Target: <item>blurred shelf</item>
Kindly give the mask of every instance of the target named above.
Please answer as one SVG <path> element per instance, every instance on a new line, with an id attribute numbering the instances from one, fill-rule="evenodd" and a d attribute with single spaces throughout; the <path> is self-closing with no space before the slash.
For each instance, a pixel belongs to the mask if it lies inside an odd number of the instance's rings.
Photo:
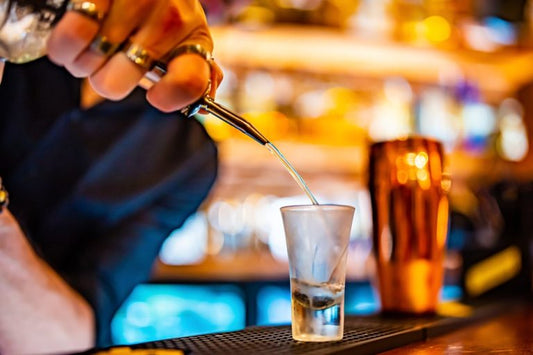
<path id="1" fill-rule="evenodd" d="M 371 42 L 353 34 L 328 29 L 292 26 L 275 27 L 252 31 L 231 27 L 214 27 L 212 31 L 216 46 L 215 57 L 221 64 L 257 68 L 264 68 L 276 70 L 292 70 L 320 74 L 345 75 L 356 77 L 381 78 L 392 76 L 401 76 L 414 82 L 431 84 L 441 82 L 443 77 L 457 78 L 458 75 L 478 83 L 487 100 L 495 100 L 512 94 L 524 84 L 533 80 L 533 50 L 521 50 L 513 49 L 492 53 L 482 53 L 463 50 L 444 50 L 427 47 L 416 47 L 394 42 Z"/>
<path id="2" fill-rule="evenodd" d="M 247 251 L 242 251 L 233 255 L 223 256 L 207 256 L 201 263 L 189 265 L 169 265 L 158 261 L 153 272 L 152 280 L 157 282 L 204 281 L 214 282 L 219 281 L 233 281 L 288 280 L 288 264 L 275 260 L 270 254 Z"/>
<path id="3" fill-rule="evenodd" d="M 302 191 L 279 160 L 275 157 L 264 147 L 249 139 L 229 139 L 219 143 L 219 174 L 212 196 L 223 199 L 244 199 L 251 195 L 274 196 L 282 197 L 295 196 L 304 196 Z M 355 193 L 361 189 L 367 164 L 367 154 L 365 145 L 351 146 L 331 146 L 294 141 L 275 141 L 274 143 L 291 163 L 306 182 L 311 190 L 318 196 L 338 197 L 342 196 L 346 197 L 347 193 Z"/>
<path id="4" fill-rule="evenodd" d="M 329 189 L 339 192 L 350 191 L 366 187 L 369 143 L 356 145 L 332 146 L 293 141 L 276 141 L 275 144 L 307 182 L 314 192 L 321 192 L 323 185 L 327 184 Z M 264 193 L 291 192 L 295 193 L 300 191 L 281 163 L 262 146 L 248 139 L 232 139 L 219 143 L 220 159 L 221 166 L 219 179 L 231 192 L 227 196 L 241 192 L 247 194 L 253 191 Z M 447 152 L 447 166 L 454 179 L 464 180 L 481 175 L 487 176 L 501 172 L 500 159 L 493 155 L 469 153 L 460 148 L 452 152 Z"/>
<path id="5" fill-rule="evenodd" d="M 248 250 L 243 250 L 230 255 L 226 255 L 206 256 L 199 264 L 183 265 L 171 265 L 165 264 L 158 260 L 155 265 L 152 275 L 151 281 L 156 282 L 176 283 L 183 282 L 243 282 L 266 281 L 289 281 L 289 268 L 288 263 L 275 259 L 272 255 L 266 252 L 256 252 Z M 347 264 L 347 280 L 354 281 L 366 280 L 368 276 L 362 268 L 359 254 L 352 256 L 350 251 Z"/>
<path id="6" fill-rule="evenodd" d="M 350 174 L 357 175 L 365 170 L 367 163 L 367 155 L 366 144 L 337 146 L 315 143 L 285 140 L 287 141 L 272 141 L 276 146 L 291 163 L 301 172 L 310 173 Z M 219 143 L 219 148 L 222 164 L 226 164 L 236 169 L 244 169 L 273 170 L 286 171 L 278 159 L 270 153 L 268 149 L 246 138 L 247 139 L 232 139 Z M 332 141 L 336 138 L 331 136 Z"/>

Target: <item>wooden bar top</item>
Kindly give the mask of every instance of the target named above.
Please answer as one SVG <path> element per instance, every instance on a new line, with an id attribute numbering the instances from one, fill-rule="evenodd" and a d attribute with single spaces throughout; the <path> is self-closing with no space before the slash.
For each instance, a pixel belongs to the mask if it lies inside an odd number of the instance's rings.
<path id="1" fill-rule="evenodd" d="M 533 303 L 521 308 L 517 308 L 488 319 L 440 336 L 382 353 L 382 355 L 398 355 L 402 354 L 419 355 L 458 354 L 533 354 Z"/>

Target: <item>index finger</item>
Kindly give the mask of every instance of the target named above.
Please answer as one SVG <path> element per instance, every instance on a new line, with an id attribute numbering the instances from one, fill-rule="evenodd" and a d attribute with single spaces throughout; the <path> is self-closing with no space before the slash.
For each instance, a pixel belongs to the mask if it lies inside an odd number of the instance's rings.
<path id="1" fill-rule="evenodd" d="M 170 112 L 178 110 L 196 101 L 206 92 L 210 78 L 210 67 L 207 61 L 203 58 L 195 54 L 183 54 L 171 60 L 167 67 L 167 73 L 154 85 L 147 91 L 147 99 L 152 105 L 165 112 Z"/>

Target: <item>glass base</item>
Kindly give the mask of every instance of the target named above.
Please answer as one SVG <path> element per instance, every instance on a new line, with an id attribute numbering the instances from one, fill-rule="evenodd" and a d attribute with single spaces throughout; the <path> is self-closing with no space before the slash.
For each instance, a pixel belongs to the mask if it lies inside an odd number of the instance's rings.
<path id="1" fill-rule="evenodd" d="M 294 340 L 304 342 L 323 342 L 338 341 L 342 340 L 343 336 L 343 334 L 338 335 L 334 336 L 327 336 L 312 334 L 301 334 L 295 335 L 293 332 L 292 336 Z"/>

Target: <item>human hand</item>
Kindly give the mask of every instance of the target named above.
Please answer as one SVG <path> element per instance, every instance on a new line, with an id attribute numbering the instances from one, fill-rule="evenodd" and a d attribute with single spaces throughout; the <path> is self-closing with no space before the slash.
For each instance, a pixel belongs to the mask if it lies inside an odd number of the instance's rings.
<path id="1" fill-rule="evenodd" d="M 177 48 L 184 45 L 198 44 L 210 53 L 214 47 L 202 7 L 197 0 L 93 0 L 89 1 L 71 0 L 74 8 L 68 11 L 58 23 L 49 38 L 47 51 L 50 59 L 57 64 L 63 66 L 76 77 L 88 77 L 92 87 L 99 95 L 112 100 L 120 100 L 129 94 L 137 85 L 149 69 L 154 60 L 163 60 L 168 53 Z M 166 75 L 148 90 L 147 99 L 155 107 L 166 112 L 180 109 L 199 99 L 206 91 L 210 81 L 211 85 L 209 95 L 213 97 L 222 78 L 222 71 L 214 62 L 194 53 L 187 53 L 169 59 Z"/>

